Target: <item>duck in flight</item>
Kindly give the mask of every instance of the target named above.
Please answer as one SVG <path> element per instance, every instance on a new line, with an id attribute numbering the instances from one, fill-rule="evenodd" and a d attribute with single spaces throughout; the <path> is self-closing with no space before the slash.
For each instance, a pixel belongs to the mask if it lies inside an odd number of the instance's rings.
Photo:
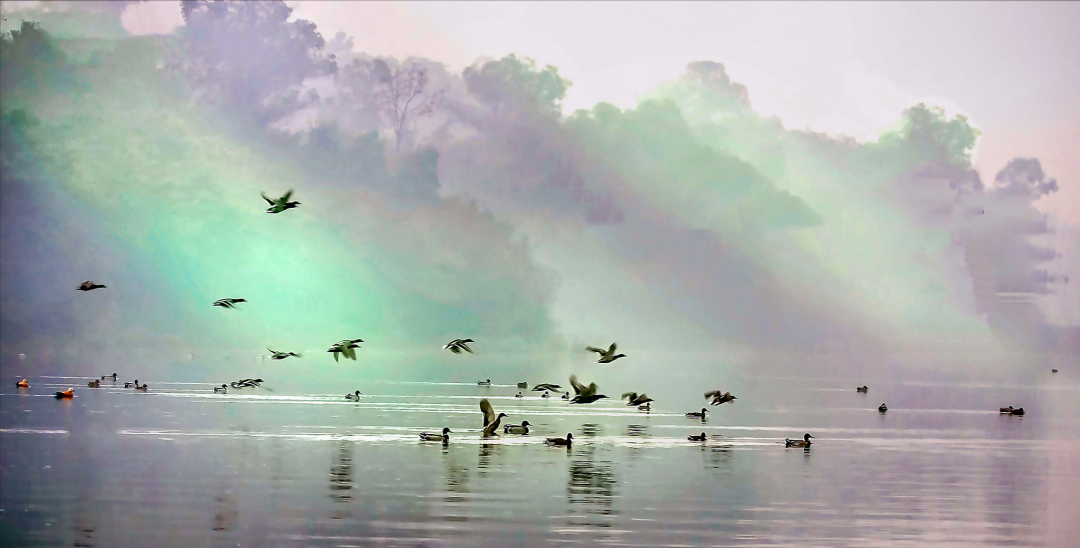
<path id="1" fill-rule="evenodd" d="M 291 356 L 294 357 L 302 357 L 300 354 L 292 352 L 283 352 L 275 351 L 268 348 L 266 349 L 272 353 L 271 359 L 276 360 L 281 360 Z"/>
<path id="2" fill-rule="evenodd" d="M 635 392 L 622 393 L 621 399 L 628 399 L 628 406 L 642 406 L 654 400 L 643 393 L 639 395 Z"/>
<path id="3" fill-rule="evenodd" d="M 239 381 L 235 381 L 231 383 L 232 388 L 236 388 L 253 387 L 260 386 L 263 381 L 262 379 L 243 379 Z"/>
<path id="4" fill-rule="evenodd" d="M 586 350 L 600 354 L 600 357 L 597 363 L 610 363 L 621 357 L 626 357 L 626 354 L 615 354 L 617 346 L 613 341 L 608 350 L 604 350 L 599 348 L 588 346 Z"/>
<path id="5" fill-rule="evenodd" d="M 243 302 L 248 302 L 242 298 L 225 298 L 215 301 L 211 306 L 233 309 L 235 308 L 235 304 Z"/>
<path id="6" fill-rule="evenodd" d="M 446 442 L 449 440 L 449 434 L 451 431 L 448 427 L 444 427 L 442 434 L 438 434 L 423 432 L 419 434 L 420 438 L 425 441 L 429 441 Z"/>
<path id="7" fill-rule="evenodd" d="M 588 404 L 607 397 L 606 395 L 596 394 L 597 388 L 595 381 L 586 386 L 578 381 L 576 375 L 571 375 L 570 382 L 576 393 L 575 397 L 571 399 L 569 403 L 574 404 Z"/>
<path id="8" fill-rule="evenodd" d="M 718 405 L 738 399 L 729 392 L 722 392 L 718 390 L 713 390 L 704 394 L 706 399 L 713 398 L 709 405 Z"/>
<path id="9" fill-rule="evenodd" d="M 541 383 L 533 387 L 532 391 L 550 391 L 557 392 L 561 391 L 561 385 L 549 383 Z"/>
<path id="10" fill-rule="evenodd" d="M 785 438 L 785 447 L 802 447 L 809 448 L 812 443 L 809 439 L 815 437 L 808 433 L 807 432 L 804 436 L 803 440 L 792 440 L 788 438 Z"/>
<path id="11" fill-rule="evenodd" d="M 482 432 L 482 437 L 490 437 L 497 434 L 501 418 L 506 417 L 506 413 L 499 413 L 496 415 L 488 399 L 485 398 L 480 401 L 480 407 L 484 417 L 484 426 Z"/>
<path id="12" fill-rule="evenodd" d="M 444 345 L 444 348 L 456 354 L 460 354 L 463 350 L 472 354 L 473 352 L 467 343 L 476 342 L 471 339 L 455 339 Z"/>
<path id="13" fill-rule="evenodd" d="M 82 291 L 89 291 L 100 288 L 106 288 L 105 285 L 96 284 L 91 281 L 85 281 L 77 287 L 77 290 Z"/>
<path id="14" fill-rule="evenodd" d="M 294 191 L 290 189 L 280 198 L 273 200 L 267 196 L 263 191 L 261 195 L 270 206 L 266 211 L 268 213 L 275 214 L 280 213 L 288 209 L 295 208 L 301 203 L 297 201 L 288 201 Z"/>
<path id="15" fill-rule="evenodd" d="M 363 340 L 358 338 L 359 339 L 343 340 L 335 344 L 327 351 L 333 354 L 335 361 L 338 361 L 339 354 L 355 361 L 356 357 L 355 349 L 360 347 L 359 343 L 365 342 Z"/>
<path id="16" fill-rule="evenodd" d="M 702 408 L 700 412 L 690 412 L 685 414 L 686 417 L 691 418 L 699 418 L 705 421 L 707 410 L 706 408 Z"/>

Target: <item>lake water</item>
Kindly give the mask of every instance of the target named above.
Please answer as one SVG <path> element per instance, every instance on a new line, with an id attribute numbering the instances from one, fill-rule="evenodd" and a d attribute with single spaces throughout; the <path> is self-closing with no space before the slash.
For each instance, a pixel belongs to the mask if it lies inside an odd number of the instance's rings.
<path id="1" fill-rule="evenodd" d="M 951 383 L 879 383 L 859 395 L 852 380 L 766 378 L 734 403 L 711 408 L 706 422 L 684 417 L 705 402 L 677 407 L 658 401 L 649 414 L 610 399 L 582 407 L 526 391 L 527 398 L 515 399 L 516 385 L 366 382 L 360 403 L 344 401 L 343 394 L 303 394 L 259 387 L 213 394 L 211 385 L 150 380 L 147 394 L 104 382 L 101 389 L 86 389 L 86 378 L 30 377 L 31 389 L 14 389 L 16 379 L 4 377 L 0 398 L 0 534 L 3 546 L 601 546 L 1080 546 L 1080 385 L 1074 377 L 1047 374 L 1026 385 L 999 386 Z M 529 420 L 532 434 L 481 440 L 479 400 L 485 396 L 514 423 Z M 418 431 L 438 432 L 446 425 L 454 431 L 448 445 L 419 441 Z M 816 437 L 811 449 L 784 448 L 784 437 L 799 438 L 807 431 Z M 544 438 L 573 432 L 575 443 L 569 449 L 544 446 Z M 998 415 L 998 406 L 1025 406 L 1024 417 Z M 74 386 L 76 398 L 56 401 L 52 393 Z M 705 443 L 686 441 L 687 434 L 708 433 Z M 885 415 L 876 410 L 883 399 L 891 406 Z"/>

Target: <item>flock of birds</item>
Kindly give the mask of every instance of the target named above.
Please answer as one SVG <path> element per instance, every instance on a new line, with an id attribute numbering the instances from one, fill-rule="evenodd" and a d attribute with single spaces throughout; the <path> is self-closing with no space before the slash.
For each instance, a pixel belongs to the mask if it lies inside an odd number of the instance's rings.
<path id="1" fill-rule="evenodd" d="M 577 380 L 576 375 L 571 375 L 569 381 L 575 393 L 572 398 L 568 390 L 560 397 L 572 404 L 589 404 L 609 397 L 598 393 L 596 382 L 585 385 Z M 508 415 L 496 412 L 487 398 L 480 400 L 480 408 L 483 415 L 482 437 L 498 436 L 502 419 Z M 340 340 L 327 350 L 337 362 L 341 356 L 356 361 L 356 351 L 364 340 L 357 338 Z M 293 190 L 291 189 L 278 199 L 272 199 L 264 193 L 259 193 L 269 205 L 265 213 L 276 214 L 298 207 L 300 202 L 291 200 Z M 628 356 L 617 352 L 617 343 L 613 343 L 606 349 L 589 346 L 584 350 L 599 354 L 598 363 L 607 364 Z M 650 411 L 652 399 L 643 393 L 627 392 L 620 397 L 628 401 L 627 406 L 637 406 L 640 411 Z M 247 378 L 214 388 L 214 393 L 227 393 L 229 386 L 235 389 L 260 387 L 264 380 Z M 451 340 L 442 347 L 455 354 L 474 353 L 468 344 L 476 341 L 467 338 Z M 738 399 L 729 392 L 714 390 L 704 393 L 709 404 L 714 406 L 731 402 Z M 502 433 L 524 435 L 529 433 L 530 422 L 524 421 L 520 424 L 502 424 Z M 425 441 L 448 442 L 451 431 L 447 426 L 441 433 L 420 432 L 419 437 Z M 213 302 L 211 306 L 234 310 L 238 304 L 249 302 L 242 298 L 224 298 Z M 541 383 L 533 387 L 532 391 L 543 391 L 543 398 L 562 391 L 561 384 Z M 807 432 L 801 440 L 784 439 L 785 446 L 810 448 L 813 436 Z M 273 350 L 268 347 L 271 360 L 281 360 L 291 357 L 302 358 L 300 353 Z M 565 438 L 546 438 L 545 443 L 549 445 L 571 447 L 573 438 L 569 432 Z M 86 280 L 76 288 L 84 292 L 108 287 Z M 999 408 L 1001 414 L 1024 415 L 1024 409 L 1011 406 Z M 708 409 L 704 407 L 699 411 L 685 413 L 685 417 L 705 420 Z M 126 382 L 123 386 L 146 392 L 149 387 L 136 381 Z M 74 398 L 74 389 L 54 393 L 57 399 Z M 89 382 L 87 387 L 100 388 L 100 382 L 108 379 L 111 375 L 102 375 L 100 379 Z M 691 435 L 686 438 L 691 441 L 706 441 L 708 436 L 703 432 L 699 435 Z M 344 396 L 348 400 L 359 401 L 362 393 L 358 390 Z M 28 380 L 24 379 L 16 384 L 20 388 L 29 388 Z M 867 385 L 855 388 L 858 393 L 868 393 Z M 881 414 L 888 411 L 888 406 L 883 402 L 878 409 Z M 476 383 L 482 386 L 491 386 L 491 379 Z M 118 375 L 114 372 L 111 376 L 113 382 L 117 381 Z M 519 388 L 527 388 L 527 383 L 518 383 Z M 522 392 L 518 392 L 515 397 L 523 397 Z"/>

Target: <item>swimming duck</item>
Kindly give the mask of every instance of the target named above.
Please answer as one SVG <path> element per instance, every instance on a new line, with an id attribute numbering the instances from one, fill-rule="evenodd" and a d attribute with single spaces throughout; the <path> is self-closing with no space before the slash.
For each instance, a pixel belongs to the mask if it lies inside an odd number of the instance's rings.
<path id="1" fill-rule="evenodd" d="M 361 391 L 357 390 L 352 394 L 346 394 L 345 397 L 346 399 L 354 401 L 359 401 L 360 399 Z"/>
<path id="2" fill-rule="evenodd" d="M 718 405 L 732 401 L 738 399 L 729 392 L 722 392 L 718 390 L 714 390 L 703 394 L 706 399 L 713 398 L 709 405 Z"/>
<path id="3" fill-rule="evenodd" d="M 219 387 L 214 387 L 214 392 L 217 393 L 227 393 L 227 384 L 223 384 Z"/>
<path id="4" fill-rule="evenodd" d="M 29 385 L 26 379 L 24 379 L 16 383 L 17 388 L 29 388 Z"/>
<path id="5" fill-rule="evenodd" d="M 559 392 L 561 389 L 561 385 L 554 384 L 548 383 L 542 383 L 534 386 L 533 391 L 546 391 Z"/>
<path id="6" fill-rule="evenodd" d="M 472 354 L 473 352 L 467 343 L 476 342 L 471 339 L 455 339 L 444 345 L 444 348 L 456 354 L 460 354 L 463 350 Z"/>
<path id="7" fill-rule="evenodd" d="M 110 376 L 112 376 L 113 383 L 114 382 L 116 381 L 118 377 L 117 373 L 114 373 Z"/>
<path id="8" fill-rule="evenodd" d="M 136 386 L 135 389 L 137 390 L 146 392 L 148 389 L 148 385 L 146 384 L 141 385 L 143 386 Z"/>
<path id="9" fill-rule="evenodd" d="M 271 205 L 266 211 L 266 213 L 276 214 L 292 208 L 296 208 L 301 203 L 297 201 L 288 201 L 294 191 L 290 188 L 281 198 L 274 200 L 270 199 L 264 192 L 261 192 L 261 196 Z"/>
<path id="10" fill-rule="evenodd" d="M 570 399 L 569 391 L 565 393 L 564 393 L 561 399 L 568 400 Z"/>
<path id="11" fill-rule="evenodd" d="M 496 415 L 489 401 L 485 398 L 480 401 L 480 407 L 484 417 L 484 427 L 482 431 L 482 436 L 485 437 L 495 436 L 502 418 L 508 416 L 504 413 L 500 413 Z"/>
<path id="12" fill-rule="evenodd" d="M 548 398 L 550 397 L 549 392 L 545 391 L 542 395 L 541 398 Z"/>
<path id="13" fill-rule="evenodd" d="M 793 440 L 786 438 L 785 441 L 785 447 L 810 447 L 812 443 L 809 439 L 815 437 L 808 433 L 807 432 L 804 436 L 803 440 Z"/>
<path id="14" fill-rule="evenodd" d="M 242 298 L 225 298 L 215 301 L 211 306 L 233 309 L 235 308 L 235 304 L 243 302 L 248 302 Z"/>
<path id="15" fill-rule="evenodd" d="M 707 437 L 705 432 L 703 432 L 699 435 L 691 435 L 686 438 L 690 441 L 706 441 Z"/>
<path id="16" fill-rule="evenodd" d="M 569 401 L 572 404 L 588 404 L 607 397 L 606 395 L 596 394 L 597 388 L 595 381 L 586 386 L 578 381 L 576 375 L 571 375 L 570 382 L 576 393 L 575 397 Z"/>
<path id="17" fill-rule="evenodd" d="M 88 382 L 88 387 L 93 388 L 100 388 L 100 380 L 96 380 Z"/>
<path id="18" fill-rule="evenodd" d="M 124 388 L 130 388 L 135 386 L 135 384 L 131 382 L 125 382 L 124 384 Z"/>
<path id="19" fill-rule="evenodd" d="M 644 411 L 651 411 L 651 408 L 650 403 L 646 403 L 646 404 L 639 406 L 638 407 L 639 410 Z"/>
<path id="20" fill-rule="evenodd" d="M 526 389 L 528 386 L 527 382 L 519 382 L 518 384 L 517 382 L 517 387 L 521 389 Z"/>
<path id="21" fill-rule="evenodd" d="M 864 386 L 857 387 L 856 390 L 859 393 L 867 393 L 868 391 L 868 387 L 864 385 Z"/>
<path id="22" fill-rule="evenodd" d="M 572 434 L 569 432 L 565 438 L 548 438 L 544 441 L 546 445 L 555 446 L 566 446 L 568 447 L 572 445 Z"/>
<path id="23" fill-rule="evenodd" d="M 1011 405 L 1007 407 L 1003 407 L 999 408 L 999 412 L 1002 413 L 1011 413 L 1014 408 Z"/>
<path id="24" fill-rule="evenodd" d="M 685 414 L 686 417 L 691 418 L 699 418 L 703 420 L 706 418 L 707 408 L 702 408 L 701 412 L 690 412 Z"/>
<path id="25" fill-rule="evenodd" d="M 292 352 L 283 352 L 275 351 L 271 349 L 267 348 L 272 354 L 271 359 L 276 360 L 281 360 L 291 356 L 294 357 L 302 357 L 300 354 Z"/>
<path id="26" fill-rule="evenodd" d="M 482 386 L 489 386 L 492 384 L 491 383 L 490 379 L 488 379 L 484 381 L 479 381 L 478 380 L 477 385 Z"/>
<path id="27" fill-rule="evenodd" d="M 419 434 L 420 438 L 425 441 L 430 441 L 447 442 L 449 439 L 449 434 L 451 431 L 448 427 L 444 427 L 442 434 L 438 434 L 423 432 Z"/>
<path id="28" fill-rule="evenodd" d="M 597 363 L 610 363 L 622 357 L 626 357 L 626 354 L 615 354 L 617 346 L 613 341 L 608 350 L 604 350 L 599 348 L 588 346 L 586 350 L 600 354 L 600 357 Z"/>
<path id="29" fill-rule="evenodd" d="M 627 399 L 628 401 L 627 405 L 629 406 L 642 405 L 652 401 L 654 401 L 645 394 L 643 393 L 639 395 L 635 392 L 626 392 L 628 393 L 623 393 L 620 399 Z"/>
<path id="30" fill-rule="evenodd" d="M 82 291 L 89 291 L 100 288 L 106 288 L 106 286 L 95 283 L 91 281 L 85 281 L 77 287 L 77 290 Z"/>
<path id="31" fill-rule="evenodd" d="M 1050 371 L 1053 373 L 1057 373 L 1058 371 L 1059 370 L 1055 368 Z"/>
<path id="32" fill-rule="evenodd" d="M 530 424 L 528 421 L 524 421 L 519 425 L 514 425 L 508 424 L 503 427 L 504 433 L 513 434 L 520 434 L 524 435 L 529 433 L 529 428 Z"/>
<path id="33" fill-rule="evenodd" d="M 522 392 L 519 391 L 515 396 L 517 398 L 523 398 L 523 396 Z"/>
<path id="34" fill-rule="evenodd" d="M 74 394 L 73 390 L 74 389 L 70 388 L 65 391 L 61 392 L 56 392 L 54 396 L 58 399 L 73 398 Z"/>
<path id="35" fill-rule="evenodd" d="M 1019 415 L 1024 415 L 1025 413 L 1023 407 L 1015 408 L 1011 405 L 1007 407 L 1003 407 L 999 409 L 1000 413 L 1004 414 Z"/>
<path id="36" fill-rule="evenodd" d="M 886 404 L 884 403 L 883 403 L 879 406 L 878 410 L 880 413 L 884 413 L 888 411 L 888 408 Z"/>

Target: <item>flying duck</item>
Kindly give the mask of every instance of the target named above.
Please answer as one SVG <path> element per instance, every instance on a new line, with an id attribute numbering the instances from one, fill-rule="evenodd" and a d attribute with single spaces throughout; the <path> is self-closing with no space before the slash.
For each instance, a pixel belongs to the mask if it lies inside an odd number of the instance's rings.
<path id="1" fill-rule="evenodd" d="M 89 291 L 100 288 L 106 288 L 105 285 L 96 284 L 91 281 L 85 281 L 77 287 L 77 290 L 82 291 Z"/>
<path id="2" fill-rule="evenodd" d="M 626 392 L 628 393 L 623 393 L 620 399 L 627 399 L 628 401 L 627 406 L 639 406 L 655 400 L 650 398 L 645 394 L 643 393 L 639 395 L 635 392 Z"/>
<path id="3" fill-rule="evenodd" d="M 263 381 L 262 379 L 244 379 L 230 383 L 233 388 L 237 388 L 252 387 L 260 386 Z"/>
<path id="4" fill-rule="evenodd" d="M 484 419 L 484 426 L 482 432 L 482 437 L 488 437 L 496 435 L 502 417 L 506 417 L 506 413 L 500 413 L 496 415 L 489 401 L 485 398 L 480 401 L 480 408 L 483 413 Z"/>
<path id="5" fill-rule="evenodd" d="M 588 351 L 595 352 L 601 355 L 597 363 L 610 363 L 621 357 L 626 357 L 625 354 L 615 354 L 617 346 L 614 341 L 606 351 L 602 349 L 590 346 L 585 348 Z"/>
<path id="6" fill-rule="evenodd" d="M 868 387 L 864 385 L 864 386 L 857 387 L 856 390 L 859 393 L 867 393 L 868 391 Z"/>
<path id="7" fill-rule="evenodd" d="M 65 391 L 61 392 L 55 392 L 55 397 L 58 399 L 73 398 L 74 394 L 73 390 L 74 389 L 70 388 Z"/>
<path id="8" fill-rule="evenodd" d="M 571 375 L 570 382 L 576 393 L 575 397 L 569 401 L 572 404 L 588 404 L 608 396 L 596 394 L 597 388 L 595 381 L 588 386 L 584 385 L 578 381 L 576 375 Z"/>
<path id="9" fill-rule="evenodd" d="M 444 427 L 441 434 L 428 433 L 426 432 L 419 433 L 420 438 L 425 441 L 430 441 L 447 442 L 449 439 L 449 434 L 451 431 L 448 427 Z"/>
<path id="10" fill-rule="evenodd" d="M 263 191 L 261 195 L 267 202 L 270 206 L 266 211 L 266 213 L 276 214 L 292 208 L 296 208 L 301 203 L 297 201 L 288 201 L 294 191 L 291 189 L 280 198 L 275 200 L 270 199 Z"/>
<path id="11" fill-rule="evenodd" d="M 333 354 L 335 361 L 338 361 L 339 355 L 340 354 L 349 359 L 356 360 L 356 353 L 353 349 L 360 348 L 359 343 L 365 342 L 363 340 L 358 338 L 359 339 L 343 340 L 336 343 L 326 352 L 328 352 Z"/>
<path id="12" fill-rule="evenodd" d="M 561 391 L 561 385 L 548 383 L 542 383 L 534 386 L 533 391 L 550 391 L 557 392 Z"/>
<path id="13" fill-rule="evenodd" d="M 722 392 L 718 390 L 714 390 L 703 394 L 706 399 L 713 398 L 709 405 L 718 405 L 732 401 L 738 399 L 729 392 Z"/>
<path id="14" fill-rule="evenodd" d="M 26 379 L 24 379 L 16 383 L 17 388 L 29 388 L 29 385 Z"/>
<path id="15" fill-rule="evenodd" d="M 812 443 L 809 439 L 815 437 L 808 433 L 807 432 L 804 436 L 803 440 L 792 440 L 785 437 L 785 447 L 810 447 Z"/>
<path id="16" fill-rule="evenodd" d="M 352 394 L 346 394 L 345 397 L 347 400 L 358 401 L 360 400 L 361 391 L 357 390 Z"/>
<path id="17" fill-rule="evenodd" d="M 223 384 L 219 387 L 214 387 L 214 392 L 217 393 L 227 393 L 227 384 Z"/>
<path id="18" fill-rule="evenodd" d="M 520 425 L 516 425 L 508 424 L 503 427 L 504 433 L 511 434 L 520 434 L 524 435 L 529 433 L 529 429 L 530 423 L 527 421 L 523 421 Z"/>
<path id="19" fill-rule="evenodd" d="M 301 357 L 301 355 L 297 353 L 291 352 L 283 352 L 275 351 L 271 349 L 267 348 L 272 354 L 271 359 L 276 360 L 281 360 L 291 356 L 294 357 Z"/>
<path id="20" fill-rule="evenodd" d="M 685 414 L 686 417 L 691 418 L 699 418 L 705 421 L 707 410 L 706 408 L 702 408 L 700 412 L 690 412 Z"/>
<path id="21" fill-rule="evenodd" d="M 691 435 L 686 438 L 690 441 L 705 441 L 707 440 L 707 436 L 705 432 L 703 432 L 699 435 Z"/>
<path id="22" fill-rule="evenodd" d="M 248 302 L 242 298 L 225 298 L 215 301 L 211 306 L 233 309 L 235 308 L 235 304 L 243 302 Z"/>
<path id="23" fill-rule="evenodd" d="M 455 339 L 444 345 L 444 348 L 456 354 L 460 354 L 463 350 L 472 354 L 473 352 L 467 343 L 476 342 L 471 339 Z"/>
<path id="24" fill-rule="evenodd" d="M 886 404 L 884 403 L 883 403 L 879 406 L 878 410 L 880 413 L 884 413 L 888 411 L 888 408 Z"/>
<path id="25" fill-rule="evenodd" d="M 547 438 L 544 443 L 551 446 L 566 446 L 568 447 L 572 445 L 572 434 L 569 432 L 565 438 Z"/>

